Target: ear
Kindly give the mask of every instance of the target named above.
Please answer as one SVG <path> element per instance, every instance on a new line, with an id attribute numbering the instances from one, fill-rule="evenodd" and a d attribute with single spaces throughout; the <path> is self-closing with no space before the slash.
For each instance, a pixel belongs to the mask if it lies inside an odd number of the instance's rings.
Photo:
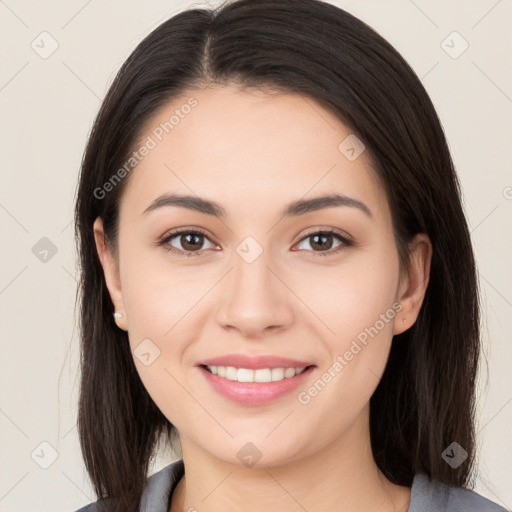
<path id="1" fill-rule="evenodd" d="M 118 326 L 126 330 L 123 325 L 126 323 L 126 315 L 123 294 L 121 286 L 118 262 L 112 253 L 106 242 L 102 219 L 98 217 L 93 224 L 93 228 L 96 246 L 99 258 L 104 272 L 106 284 L 116 313 L 122 313 L 124 319 L 115 319 Z"/>
<path id="2" fill-rule="evenodd" d="M 424 232 L 416 235 L 410 243 L 411 251 L 409 265 L 399 286 L 398 301 L 402 306 L 400 314 L 395 316 L 393 334 L 399 334 L 403 332 L 413 325 L 417 318 L 423 302 L 429 280 L 431 260 L 433 251 L 431 242 L 428 236 Z"/>

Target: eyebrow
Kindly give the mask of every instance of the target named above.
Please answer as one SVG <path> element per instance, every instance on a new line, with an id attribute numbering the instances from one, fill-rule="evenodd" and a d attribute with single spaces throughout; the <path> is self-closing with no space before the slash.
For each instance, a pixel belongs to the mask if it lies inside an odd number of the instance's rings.
<path id="1" fill-rule="evenodd" d="M 356 208 L 362 211 L 369 218 L 373 217 L 371 212 L 366 204 L 356 199 L 340 194 L 334 194 L 305 200 L 303 199 L 292 202 L 286 206 L 281 215 L 281 219 L 292 216 L 297 216 L 317 211 L 326 208 L 346 206 Z M 165 193 L 158 197 L 144 210 L 143 216 L 157 209 L 164 207 L 181 207 L 196 211 L 200 213 L 216 217 L 220 219 L 226 217 L 226 210 L 219 204 L 213 201 L 204 199 L 196 196 Z"/>

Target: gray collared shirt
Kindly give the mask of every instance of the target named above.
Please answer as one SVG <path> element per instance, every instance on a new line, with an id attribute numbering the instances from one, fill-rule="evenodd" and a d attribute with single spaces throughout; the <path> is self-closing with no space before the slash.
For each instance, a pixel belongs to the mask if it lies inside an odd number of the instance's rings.
<path id="1" fill-rule="evenodd" d="M 511 512 L 473 491 L 462 488 L 448 486 L 439 482 L 430 480 L 425 473 L 417 473 L 412 482 L 410 504 L 407 512 Z M 178 483 L 184 474 L 184 467 L 183 460 L 179 459 L 163 468 L 148 479 L 142 497 L 139 512 L 169 512 L 172 494 Z M 79 512 L 100 512 L 99 504 L 99 500 L 75 511 Z"/>

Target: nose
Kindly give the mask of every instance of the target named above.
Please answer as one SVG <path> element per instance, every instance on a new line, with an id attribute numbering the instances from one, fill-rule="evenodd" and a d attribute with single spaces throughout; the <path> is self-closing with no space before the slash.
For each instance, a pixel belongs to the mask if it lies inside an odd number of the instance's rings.
<path id="1" fill-rule="evenodd" d="M 232 331 L 238 335 L 247 338 L 260 338 L 270 332 L 278 332 L 289 327 L 293 320 L 293 308 L 290 302 L 292 294 L 279 277 L 279 270 L 274 269 L 275 265 L 268 261 L 265 251 L 254 261 L 250 264 L 235 253 L 233 261 L 234 268 L 229 274 L 220 292 L 220 304 L 217 310 L 217 321 L 222 328 Z"/>

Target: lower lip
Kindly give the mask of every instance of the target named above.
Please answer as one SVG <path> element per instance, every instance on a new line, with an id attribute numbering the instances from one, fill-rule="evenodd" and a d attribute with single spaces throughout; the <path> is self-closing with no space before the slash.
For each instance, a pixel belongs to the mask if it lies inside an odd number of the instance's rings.
<path id="1" fill-rule="evenodd" d="M 263 383 L 252 382 L 246 383 L 230 380 L 213 374 L 203 367 L 199 368 L 207 381 L 217 393 L 230 400 L 243 405 L 263 405 L 274 401 L 284 395 L 293 391 L 306 381 L 315 366 L 310 366 L 298 375 L 278 381 Z"/>

